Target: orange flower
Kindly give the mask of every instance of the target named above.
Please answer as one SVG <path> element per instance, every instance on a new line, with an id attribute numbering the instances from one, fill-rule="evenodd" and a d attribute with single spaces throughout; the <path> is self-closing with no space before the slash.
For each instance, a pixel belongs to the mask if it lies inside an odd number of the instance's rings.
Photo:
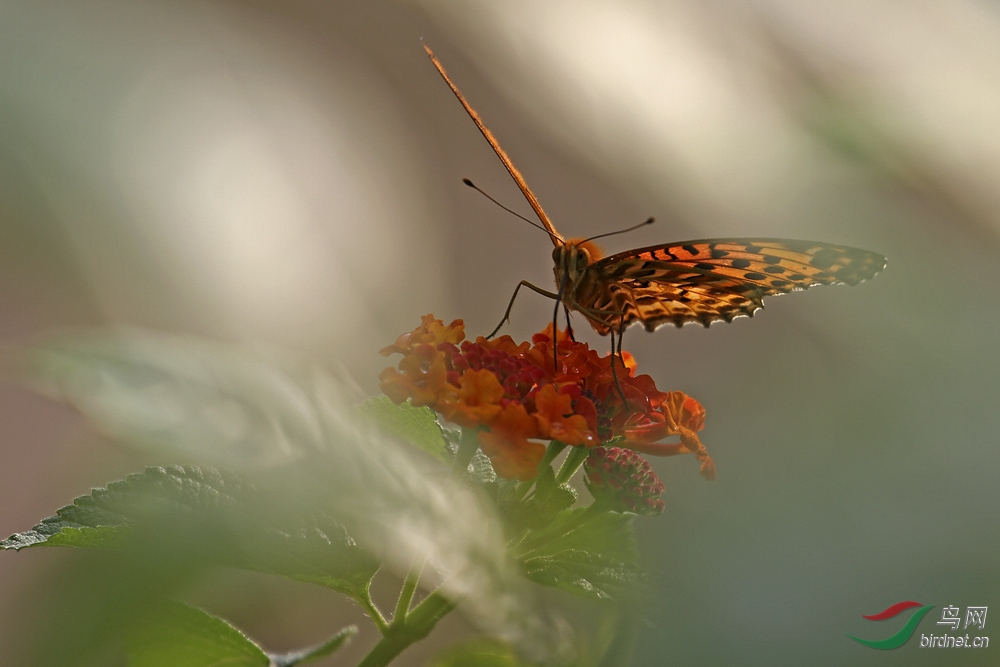
<path id="1" fill-rule="evenodd" d="M 598 444 L 595 433 L 590 429 L 586 418 L 578 414 L 573 414 L 573 401 L 571 395 L 558 393 L 553 385 L 545 385 L 535 396 L 535 405 L 536 411 L 534 416 L 543 437 L 557 440 L 567 445 L 583 445 L 592 446 Z"/>
<path id="2" fill-rule="evenodd" d="M 672 420 L 678 427 L 692 431 L 701 431 L 704 427 L 705 411 L 698 401 L 682 392 L 672 391 L 667 394 L 665 405 Z"/>
<path id="3" fill-rule="evenodd" d="M 511 402 L 507 404 L 491 423 L 488 431 L 479 432 L 479 441 L 484 454 L 489 457 L 497 474 L 502 478 L 527 480 L 535 477 L 538 471 L 538 465 L 544 455 L 545 447 L 528 439 L 539 437 L 537 424 L 535 420 L 520 403 Z"/>
<path id="4" fill-rule="evenodd" d="M 457 319 L 448 325 L 428 314 L 422 317 L 421 325 L 412 331 L 399 336 L 394 344 L 380 350 L 380 355 L 387 356 L 393 353 L 408 354 L 416 345 L 423 344 L 435 346 L 441 343 L 448 342 L 455 344 L 464 339 L 464 321 Z"/>
<path id="5" fill-rule="evenodd" d="M 705 411 L 699 402 L 680 391 L 668 392 L 658 410 L 631 419 L 624 429 L 627 445 L 635 450 L 646 454 L 660 456 L 669 456 L 692 452 L 701 463 L 700 472 L 704 478 L 711 480 L 715 478 L 715 465 L 696 433 L 704 427 Z M 662 443 L 657 441 L 675 435 L 680 437 L 681 443 Z"/>
<path id="6" fill-rule="evenodd" d="M 632 389 L 630 399 L 635 396 L 647 404 L 652 408 L 658 408 L 667 400 L 669 393 L 660 392 L 656 387 L 653 379 L 647 374 L 627 378 L 626 384 Z"/>
<path id="7" fill-rule="evenodd" d="M 409 398 L 415 406 L 433 405 L 441 393 L 450 387 L 447 382 L 447 372 L 443 358 L 428 346 L 423 346 L 415 352 L 406 356 L 399 364 L 399 371 L 387 367 L 379 376 L 381 381 L 380 388 L 394 402 L 399 403 Z"/>
<path id="8" fill-rule="evenodd" d="M 504 394 L 504 390 L 494 374 L 486 370 L 472 371 L 465 372 L 459 379 L 459 388 L 455 391 L 444 393 L 434 406 L 447 419 L 467 428 L 471 428 L 488 423 L 501 412 L 500 400 Z"/>
<path id="9" fill-rule="evenodd" d="M 674 391 L 661 395 L 663 399 L 661 405 L 656 409 L 646 413 L 633 413 L 623 426 L 624 434 L 629 441 L 639 443 L 652 443 L 669 436 L 680 435 L 684 441 L 697 442 L 695 432 L 704 428 L 705 410 L 696 400 L 681 392 Z"/>
<path id="10" fill-rule="evenodd" d="M 491 339 L 487 339 L 481 336 L 477 338 L 474 344 L 479 347 L 501 351 L 512 356 L 519 357 L 524 357 L 530 348 L 530 344 L 526 341 L 519 344 L 514 342 L 511 336 L 504 335 L 497 338 Z"/>

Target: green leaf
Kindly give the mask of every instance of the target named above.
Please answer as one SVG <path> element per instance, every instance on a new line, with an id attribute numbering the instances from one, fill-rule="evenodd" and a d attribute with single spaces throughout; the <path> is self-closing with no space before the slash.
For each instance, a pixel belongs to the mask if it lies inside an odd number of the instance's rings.
<path id="1" fill-rule="evenodd" d="M 553 555 L 533 557 L 524 561 L 526 576 L 537 583 L 599 600 L 620 600 L 635 590 L 636 586 L 643 581 L 644 577 L 635 567 L 606 556 L 575 549 L 569 549 Z"/>
<path id="2" fill-rule="evenodd" d="M 300 521 L 297 526 L 288 530 L 274 530 L 260 536 L 248 550 L 244 560 L 232 563 L 246 569 L 281 575 L 299 581 L 316 584 L 351 595 L 366 589 L 380 565 L 380 561 L 368 551 L 357 546 L 344 527 L 327 516 L 315 515 Z"/>
<path id="3" fill-rule="evenodd" d="M 450 647 L 441 653 L 428 663 L 428 667 L 533 667 L 534 663 L 525 662 L 520 659 L 510 645 L 495 639 L 483 637 L 475 639 Z"/>
<path id="4" fill-rule="evenodd" d="M 189 548 L 193 556 L 222 564 L 281 575 L 301 581 L 319 584 L 349 594 L 365 589 L 381 564 L 373 554 L 357 546 L 340 523 L 321 513 L 297 517 L 281 511 L 279 499 L 264 494 L 235 475 L 197 466 L 152 467 L 81 497 L 29 530 L 0 541 L 0 549 L 19 549 L 37 546 L 117 547 L 128 539 L 141 539 L 143 535 L 168 535 Z"/>
<path id="5" fill-rule="evenodd" d="M 632 527 L 632 516 L 615 512 L 596 513 L 592 507 L 563 511 L 545 530 L 533 532 L 518 549 L 527 577 L 538 583 L 600 600 L 621 599 L 634 589 L 644 578 L 637 566 L 638 553 Z"/>
<path id="6" fill-rule="evenodd" d="M 590 508 L 578 508 L 561 512 L 544 530 L 535 531 L 530 538 L 534 555 L 552 555 L 562 551 L 574 549 L 601 555 L 629 564 L 637 564 L 638 550 L 633 531 L 633 521 L 634 515 L 609 511 L 594 515 Z"/>
<path id="7" fill-rule="evenodd" d="M 115 547 L 121 544 L 129 529 L 123 526 L 115 526 L 77 527 L 61 521 L 57 516 L 48 518 L 31 530 L 15 534 L 0 542 L 0 549 L 8 549 L 19 550 L 26 547 L 37 546 L 103 547 Z M 45 535 L 42 531 L 53 530 L 57 531 L 50 535 Z"/>
<path id="8" fill-rule="evenodd" d="M 94 489 L 89 495 L 76 498 L 72 504 L 59 509 L 55 516 L 44 519 L 31 530 L 15 534 L 0 542 L 0 549 L 19 549 L 37 546 L 115 546 L 138 524 L 159 513 L 175 516 L 187 514 L 206 514 L 239 504 L 234 494 L 244 494 L 241 481 L 235 476 L 193 466 L 171 466 L 166 468 L 149 466 L 144 473 L 129 475 L 123 480 L 113 482 L 103 489 Z"/>
<path id="9" fill-rule="evenodd" d="M 267 667 L 272 663 L 264 651 L 242 633 L 224 620 L 192 607 L 177 603 L 163 604 L 162 610 L 130 635 L 127 649 L 130 667 Z"/>
<path id="10" fill-rule="evenodd" d="M 381 396 L 370 399 L 355 407 L 358 414 L 375 423 L 386 433 L 400 438 L 414 445 L 420 449 L 444 461 L 450 461 L 451 457 L 447 450 L 447 446 L 442 429 L 433 411 L 426 407 L 414 407 L 409 403 L 395 404 L 388 397 Z"/>
<path id="11" fill-rule="evenodd" d="M 320 645 L 311 648 L 284 654 L 271 654 L 270 657 L 274 667 L 292 667 L 314 661 L 330 655 L 347 643 L 358 633 L 357 626 L 348 626 Z"/>

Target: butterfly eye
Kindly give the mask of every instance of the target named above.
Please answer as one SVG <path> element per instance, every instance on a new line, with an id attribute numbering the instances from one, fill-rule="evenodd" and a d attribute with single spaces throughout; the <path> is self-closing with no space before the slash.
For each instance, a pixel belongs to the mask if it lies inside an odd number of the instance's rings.
<path id="1" fill-rule="evenodd" d="M 581 269 L 587 266 L 591 263 L 590 253 L 584 248 L 578 246 L 575 250 L 575 263 L 576 267 Z"/>

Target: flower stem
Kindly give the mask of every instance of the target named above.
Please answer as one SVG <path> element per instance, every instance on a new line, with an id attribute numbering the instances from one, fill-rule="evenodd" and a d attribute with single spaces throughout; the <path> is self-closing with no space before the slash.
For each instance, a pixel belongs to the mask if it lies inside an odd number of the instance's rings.
<path id="1" fill-rule="evenodd" d="M 389 628 L 389 624 L 374 602 L 371 598 L 369 587 L 366 585 L 362 590 L 354 593 L 352 597 L 363 609 L 371 619 L 381 634 L 385 635 Z"/>
<path id="2" fill-rule="evenodd" d="M 455 456 L 452 467 L 452 471 L 464 472 L 478 449 L 479 445 L 478 436 L 479 429 L 475 428 L 463 428 L 461 430 L 461 437 L 458 449 Z"/>
<path id="3" fill-rule="evenodd" d="M 608 619 L 611 638 L 610 645 L 605 648 L 599 667 L 627 667 L 633 664 L 633 658 L 639 629 L 642 625 L 640 617 L 636 610 L 636 605 L 622 604 L 616 619 Z"/>
<path id="4" fill-rule="evenodd" d="M 426 561 L 425 557 L 419 556 L 411 563 L 410 569 L 403 583 L 394 613 L 393 618 L 394 624 L 405 619 L 407 615 L 419 582 L 420 576 Z"/>
<path id="5" fill-rule="evenodd" d="M 557 440 L 551 440 L 543 457 L 538 466 L 539 470 L 540 471 L 551 463 L 567 446 L 567 445 Z"/>
<path id="6" fill-rule="evenodd" d="M 547 447 L 546 451 L 539 463 L 537 469 L 539 475 L 568 445 L 556 440 L 552 440 Z M 537 475 L 533 479 L 521 482 L 517 485 L 514 495 L 515 499 L 519 501 L 524 499 L 527 495 L 529 491 L 535 484 L 537 480 Z"/>
<path id="7" fill-rule="evenodd" d="M 433 593 L 415 606 L 401 623 L 393 622 L 384 636 L 360 663 L 357 667 L 384 667 L 410 645 L 426 637 L 440 619 L 454 608 L 455 604 L 439 593 Z"/>
<path id="8" fill-rule="evenodd" d="M 570 451 L 565 459 L 556 476 L 556 482 L 561 485 L 566 483 L 589 456 L 589 449 L 582 446 L 574 446 Z"/>

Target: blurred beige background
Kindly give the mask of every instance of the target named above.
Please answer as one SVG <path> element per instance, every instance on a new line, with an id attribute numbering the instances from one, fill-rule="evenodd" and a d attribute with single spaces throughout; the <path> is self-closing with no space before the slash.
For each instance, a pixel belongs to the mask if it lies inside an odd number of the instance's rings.
<path id="1" fill-rule="evenodd" d="M 552 283 L 549 240 L 460 184 L 466 176 L 508 205 L 529 214 L 513 183 L 428 62 L 418 40 L 426 38 L 514 160 L 566 236 L 592 236 L 656 216 L 658 224 L 607 242 L 608 251 L 698 237 L 753 236 L 816 239 L 880 251 L 890 264 L 873 282 L 772 299 L 753 321 L 627 335 L 625 345 L 662 388 L 688 391 L 709 410 L 703 438 L 720 468 L 716 483 L 704 483 L 689 460 L 654 461 L 668 487 L 666 515 L 638 522 L 645 565 L 659 577 L 634 664 L 856 665 L 992 665 L 991 651 L 920 650 L 915 641 L 891 653 L 868 650 L 843 637 L 845 632 L 878 639 L 892 633 L 859 618 L 905 599 L 943 606 L 1000 605 L 999 455 L 1000 185 L 1000 10 L 992 3 L 959 0 L 910 2 L 448 2 L 424 1 L 66 2 L 0 3 L 0 341 L 16 344 L 53 330 L 126 325 L 283 346 L 347 369 L 371 393 L 385 360 L 375 352 L 428 314 L 465 320 L 472 336 L 492 330 L 517 280 Z M 0 396 L 0 534 L 23 530 L 73 497 L 145 463 L 103 444 L 71 412 L 10 386 Z M 278 650 L 313 641 L 358 614 L 327 593 L 257 577 L 227 593 L 228 615 Z M 0 646 L 17 646 L 31 593 L 74 554 L 38 551 L 0 554 Z M 546 325 L 552 303 L 527 292 L 518 300 L 507 332 L 521 340 Z M 404 653 L 400 665 L 423 664 L 434 645 Z M 442 637 L 466 631 L 457 618 L 440 630 Z M 935 609 L 920 628 L 937 632 Z"/>

